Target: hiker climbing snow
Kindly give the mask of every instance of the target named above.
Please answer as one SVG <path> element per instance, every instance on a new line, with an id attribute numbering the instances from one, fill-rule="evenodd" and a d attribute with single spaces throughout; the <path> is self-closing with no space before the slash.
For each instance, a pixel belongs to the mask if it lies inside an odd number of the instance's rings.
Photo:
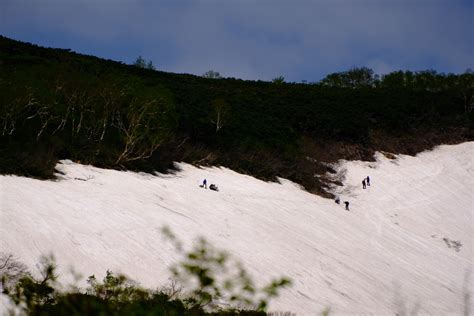
<path id="1" fill-rule="evenodd" d="M 363 189 L 366 189 L 366 181 L 365 177 L 362 181 L 362 185 Z"/>
<path id="2" fill-rule="evenodd" d="M 344 201 L 345 206 L 345 210 L 349 211 L 349 201 Z"/>

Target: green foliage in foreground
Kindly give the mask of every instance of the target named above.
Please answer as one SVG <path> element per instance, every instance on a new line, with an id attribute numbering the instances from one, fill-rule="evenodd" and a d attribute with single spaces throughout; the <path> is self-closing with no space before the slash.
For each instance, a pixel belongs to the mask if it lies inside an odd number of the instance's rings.
<path id="1" fill-rule="evenodd" d="M 209 245 L 204 239 L 200 239 L 191 251 L 184 252 L 181 244 L 167 228 L 165 232 L 184 259 L 172 268 L 174 278 L 171 285 L 157 290 L 144 289 L 124 276 L 108 271 L 101 282 L 93 275 L 87 279 L 88 287 L 82 290 L 74 286 L 73 290 L 61 291 L 57 280 L 56 267 L 52 258 L 43 258 L 40 262 L 40 278 L 33 277 L 24 266 L 10 255 L 0 254 L 0 273 L 2 290 L 25 315 L 266 315 L 265 311 L 270 300 L 278 295 L 281 289 L 290 285 L 290 280 L 283 278 L 274 280 L 262 288 L 257 288 L 241 264 L 231 259 L 226 252 L 218 250 Z"/>

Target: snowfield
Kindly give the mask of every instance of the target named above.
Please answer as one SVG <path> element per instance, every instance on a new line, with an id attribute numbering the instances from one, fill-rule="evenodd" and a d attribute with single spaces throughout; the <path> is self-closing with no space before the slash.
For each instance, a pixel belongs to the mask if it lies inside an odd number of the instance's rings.
<path id="1" fill-rule="evenodd" d="M 59 179 L 55 181 L 42 181 L 18 176 L 0 176 L 0 251 L 11 253 L 34 270 L 40 256 L 53 253 L 63 276 L 69 275 L 70 266 L 81 273 L 84 279 L 91 274 L 102 277 L 107 269 L 125 274 L 147 287 L 157 287 L 168 283 L 170 265 L 180 259 L 173 247 L 162 235 L 161 228 L 166 225 L 189 247 L 198 236 L 203 236 L 215 246 L 227 250 L 247 268 L 259 285 L 275 277 L 288 276 L 294 284 L 270 304 L 270 311 L 291 311 L 300 315 L 317 315 L 329 306 L 332 314 L 366 314 L 389 315 L 414 312 L 433 315 L 461 315 L 470 308 L 472 313 L 474 211 L 474 142 L 450 146 L 441 146 L 413 157 L 401 155 L 392 160 L 378 153 L 376 162 L 342 161 L 335 167 L 344 186 L 334 188 L 343 201 L 350 201 L 350 212 L 332 201 L 307 193 L 294 183 L 283 179 L 278 183 L 269 183 L 223 168 L 198 168 L 179 162 L 180 173 L 166 175 L 153 175 L 102 169 L 66 161 L 58 163 Z M 203 189 L 198 186 L 204 178 L 219 185 L 220 193 Z M 366 175 L 371 177 L 371 186 L 363 191 L 361 181 Z"/>

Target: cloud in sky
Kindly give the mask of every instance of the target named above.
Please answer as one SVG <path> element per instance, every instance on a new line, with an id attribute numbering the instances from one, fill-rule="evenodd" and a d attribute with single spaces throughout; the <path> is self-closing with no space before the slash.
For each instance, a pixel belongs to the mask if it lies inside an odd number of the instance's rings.
<path id="1" fill-rule="evenodd" d="M 179 0 L 169 1 L 131 0 L 3 0 L 0 12 L 0 33 L 13 38 L 47 46 L 69 48 L 79 52 L 122 61 L 130 63 L 139 55 L 152 60 L 158 68 L 167 71 L 201 74 L 210 69 L 218 71 L 225 76 L 268 80 L 280 75 L 292 81 L 319 80 L 328 73 L 346 70 L 353 66 L 368 66 L 380 73 L 401 69 L 421 70 L 431 68 L 445 72 L 461 72 L 468 68 L 474 68 L 474 44 L 473 5 L 471 1 L 446 0 L 336 0 L 319 1 L 299 0 L 205 0 L 201 1 Z"/>

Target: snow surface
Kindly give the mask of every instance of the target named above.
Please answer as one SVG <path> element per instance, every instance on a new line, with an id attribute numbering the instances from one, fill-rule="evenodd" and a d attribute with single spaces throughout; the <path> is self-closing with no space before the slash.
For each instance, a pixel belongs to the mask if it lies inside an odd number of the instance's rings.
<path id="1" fill-rule="evenodd" d="M 23 262 L 33 268 L 41 255 L 53 253 L 64 276 L 71 266 L 85 277 L 93 274 L 101 277 L 107 269 L 125 274 L 147 287 L 157 287 L 167 283 L 170 266 L 179 259 L 172 245 L 163 238 L 161 228 L 166 225 L 189 246 L 197 236 L 203 236 L 215 246 L 227 250 L 242 262 L 260 285 L 274 277 L 287 276 L 293 280 L 293 286 L 272 302 L 270 310 L 295 312 L 301 315 L 316 315 L 328 307 L 336 314 L 387 314 L 417 312 L 437 315 L 462 314 L 466 309 L 474 310 L 466 297 L 472 293 L 473 235 L 474 142 L 451 146 L 441 146 L 413 157 L 400 155 L 394 161 L 377 153 L 377 162 L 343 161 L 338 164 L 336 177 L 343 180 L 344 186 L 334 188 L 343 201 L 350 201 L 350 212 L 330 200 L 309 194 L 293 183 L 283 179 L 278 183 L 269 183 L 223 168 L 197 168 L 180 162 L 181 171 L 173 175 L 154 175 L 108 170 L 62 161 L 56 168 L 63 173 L 58 181 L 43 181 L 17 176 L 0 176 L 0 251 L 12 253 Z M 203 178 L 219 185 L 220 192 L 201 189 L 199 185 Z M 361 188 L 361 180 L 369 174 L 372 185 L 365 190 Z M 461 241 L 462 247 L 455 248 L 452 241 Z"/>

